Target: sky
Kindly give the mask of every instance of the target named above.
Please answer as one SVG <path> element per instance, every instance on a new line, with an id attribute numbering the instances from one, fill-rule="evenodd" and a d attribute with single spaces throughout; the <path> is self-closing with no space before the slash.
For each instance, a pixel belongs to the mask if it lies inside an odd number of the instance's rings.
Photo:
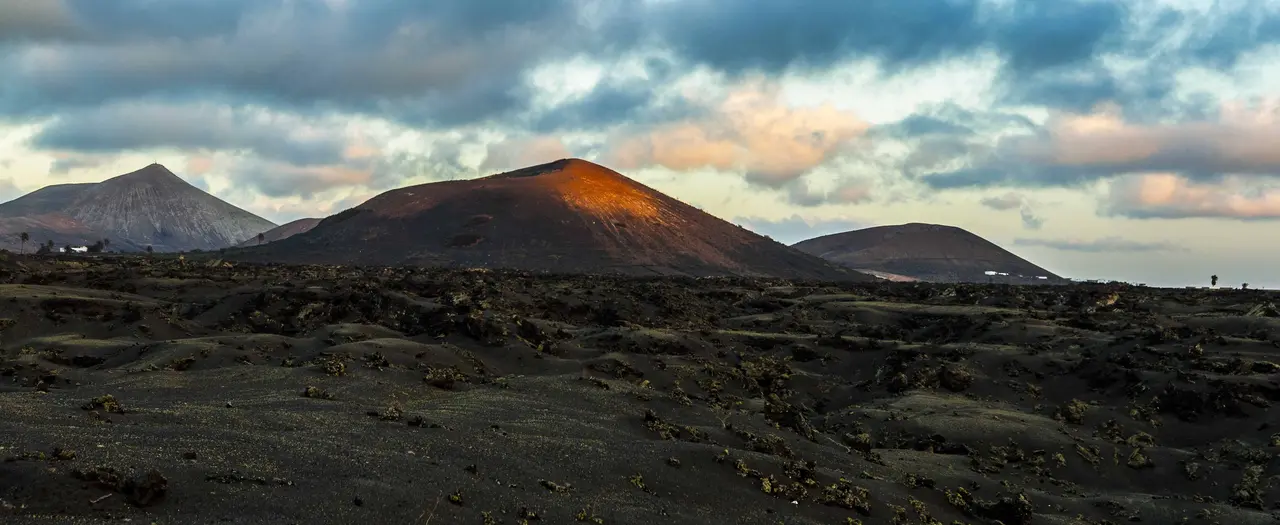
<path id="1" fill-rule="evenodd" d="M 595 161 L 715 215 L 787 243 L 867 226 L 920 222 L 959 225 L 1065 277 L 1117 280 L 1160 286 L 1206 285 L 1213 273 L 1229 286 L 1280 287 L 1280 2 L 1248 0 L 808 0 L 696 0 L 0 0 L 0 201 L 58 182 L 95 182 L 159 161 L 194 185 L 277 223 L 336 213 L 389 189 L 433 181 L 471 178 L 571 156 Z"/>

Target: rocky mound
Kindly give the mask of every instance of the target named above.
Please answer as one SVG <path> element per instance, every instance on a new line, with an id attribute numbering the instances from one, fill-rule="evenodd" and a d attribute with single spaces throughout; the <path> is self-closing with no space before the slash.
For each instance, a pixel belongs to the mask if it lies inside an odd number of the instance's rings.
<path id="1" fill-rule="evenodd" d="M 800 279 L 866 280 L 871 278 L 788 247 L 706 213 L 601 166 L 579 159 L 564 160 L 473 180 L 429 183 L 386 192 L 359 206 L 323 220 L 309 232 L 231 256 L 243 260 L 336 264 L 447 266 L 505 268 L 564 273 L 614 273 L 631 275 L 750 276 L 778 276 Z"/>
<path id="2" fill-rule="evenodd" d="M 934 224 L 911 223 L 902 225 L 875 227 L 819 237 L 794 244 L 794 248 L 855 269 L 936 282 L 971 282 L 1062 283 L 1062 278 L 1013 254 L 997 245 L 961 228 Z"/>
<path id="3" fill-rule="evenodd" d="M 318 218 L 306 218 L 296 220 L 274 228 L 262 233 L 262 238 L 260 242 L 256 235 L 236 246 L 241 247 L 255 246 L 285 239 L 301 233 L 307 232 L 319 224 L 322 219 Z"/>
<path id="4" fill-rule="evenodd" d="M 273 223 L 219 199 L 189 184 L 161 165 L 153 164 L 140 170 L 93 184 L 74 184 L 51 186 L 0 205 L 0 218 L 41 218 L 42 224 L 53 225 L 45 235 L 58 244 L 73 242 L 60 240 L 91 231 L 92 237 L 110 239 L 114 248 L 153 246 L 156 251 L 210 250 L 228 247 L 275 227 Z M 5 229 L 0 235 L 17 238 L 18 233 Z"/>

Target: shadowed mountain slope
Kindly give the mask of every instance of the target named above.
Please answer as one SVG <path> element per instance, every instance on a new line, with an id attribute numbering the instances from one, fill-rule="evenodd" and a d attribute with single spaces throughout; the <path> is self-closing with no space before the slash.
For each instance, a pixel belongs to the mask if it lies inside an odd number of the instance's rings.
<path id="1" fill-rule="evenodd" d="M 773 276 L 802 279 L 862 280 L 871 278 L 793 249 L 715 217 L 599 165 L 576 159 L 563 160 L 473 180 L 429 183 L 386 192 L 354 208 L 325 219 L 311 231 L 234 255 L 246 260 L 340 264 L 450 266 L 505 268 L 568 273 L 618 273 L 632 275 L 722 275 Z"/>
<path id="2" fill-rule="evenodd" d="M 275 227 L 273 223 L 219 199 L 189 184 L 159 164 L 153 164 L 142 169 L 95 184 L 75 184 L 51 186 L 0 205 L 0 218 L 43 218 L 42 223 L 52 224 L 51 235 L 58 236 L 83 231 L 94 232 L 96 237 L 111 239 L 113 248 L 125 249 L 150 245 L 157 251 L 211 250 L 228 247 Z M 13 236 L 18 233 L 0 230 L 0 235 Z M 71 228 L 64 232 L 58 228 Z"/>
<path id="3" fill-rule="evenodd" d="M 322 219 L 318 218 L 303 218 L 281 225 L 262 233 L 263 237 L 261 244 L 258 240 L 257 235 L 255 235 L 237 245 L 239 247 L 244 247 L 255 246 L 285 239 L 310 230 L 320 223 Z"/>
<path id="4" fill-rule="evenodd" d="M 74 202 L 87 190 L 96 185 L 92 183 L 80 183 L 76 184 L 62 184 L 47 186 L 10 201 L 0 204 L 0 216 L 11 217 L 34 216 L 67 212 L 66 206 Z"/>
<path id="5" fill-rule="evenodd" d="M 818 237 L 794 244 L 797 249 L 855 269 L 893 274 L 926 281 L 945 282 L 1061 282 L 1061 278 L 974 234 L 958 227 L 931 224 L 912 223 L 903 225 L 881 226 Z M 988 271 L 1001 272 L 1009 275 L 987 276 Z"/>

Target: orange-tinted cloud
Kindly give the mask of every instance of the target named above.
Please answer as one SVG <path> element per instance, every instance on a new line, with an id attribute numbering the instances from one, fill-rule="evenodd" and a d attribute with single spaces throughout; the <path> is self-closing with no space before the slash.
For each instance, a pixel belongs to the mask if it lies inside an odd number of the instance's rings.
<path id="1" fill-rule="evenodd" d="M 204 175 L 213 169 L 214 161 L 212 157 L 201 155 L 193 155 L 186 158 L 186 173 L 193 175 Z"/>
<path id="2" fill-rule="evenodd" d="M 28 38 L 39 39 L 69 37 L 83 33 L 76 15 L 65 2 L 58 0 L 41 0 L 37 1 L 19 0 L 0 0 L 0 11 L 4 11 L 4 16 L 0 18 L 0 41 L 8 39 L 22 40 Z"/>
<path id="3" fill-rule="evenodd" d="M 868 201 L 872 196 L 872 192 L 870 186 L 862 183 L 850 183 L 841 186 L 832 191 L 829 195 L 829 200 L 838 203 L 858 203 Z"/>
<path id="4" fill-rule="evenodd" d="M 356 137 L 346 144 L 342 153 L 343 158 L 349 160 L 364 159 L 377 157 L 382 155 L 382 150 L 374 145 L 370 143 L 370 141 L 364 137 Z"/>
<path id="5" fill-rule="evenodd" d="M 1089 114 L 1062 114 L 1050 119 L 1039 134 L 1014 136 L 1002 140 L 993 151 L 974 160 L 969 168 L 924 176 L 923 181 L 936 188 L 1003 186 L 1066 186 L 1124 174 L 1158 172 L 1181 174 L 1191 179 L 1206 180 L 1225 175 L 1248 175 L 1280 177 L 1280 98 L 1223 104 L 1216 120 L 1152 124 L 1137 124 L 1125 121 L 1116 107 L 1104 106 Z"/>
<path id="6" fill-rule="evenodd" d="M 1179 175 L 1167 173 L 1151 173 L 1125 176 L 1113 181 L 1102 210 L 1106 213 L 1137 218 L 1176 218 L 1209 217 L 1244 219 L 1280 219 L 1280 187 L 1265 184 L 1256 178 L 1242 177 L 1226 177 L 1213 183 L 1200 183 Z"/>
<path id="7" fill-rule="evenodd" d="M 1104 107 L 1089 115 L 1063 115 L 1051 121 L 1049 140 L 1044 143 L 1027 145 L 1025 151 L 1059 165 L 1092 165 L 1113 166 L 1140 165 L 1148 162 L 1174 164 L 1182 162 L 1187 166 L 1214 167 L 1220 172 L 1280 171 L 1280 148 L 1274 147 L 1280 140 L 1280 98 L 1253 104 L 1234 103 L 1223 105 L 1218 121 L 1146 125 L 1127 124 L 1119 114 L 1118 108 Z"/>
<path id="8" fill-rule="evenodd" d="M 852 113 L 827 104 L 810 107 L 794 107 L 783 102 L 778 87 L 763 83 L 753 83 L 734 91 L 706 114 L 645 130 L 633 130 L 612 138 L 603 161 L 620 169 L 633 169 L 651 166 L 660 166 L 679 171 L 709 168 L 744 172 L 750 181 L 772 187 L 783 186 L 833 158 L 868 129 L 868 124 Z"/>

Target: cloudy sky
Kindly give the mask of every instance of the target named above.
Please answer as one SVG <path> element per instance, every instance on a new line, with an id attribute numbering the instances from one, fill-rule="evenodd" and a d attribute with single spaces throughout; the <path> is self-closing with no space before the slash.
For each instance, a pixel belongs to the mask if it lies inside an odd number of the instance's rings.
<path id="1" fill-rule="evenodd" d="M 1203 284 L 1215 272 L 1229 285 L 1280 286 L 1280 2 L 1241 0 L 806 0 L 701 0 L 0 0 L 0 200 L 55 183 L 97 181 L 158 161 L 201 188 L 276 222 L 334 213 L 390 188 L 429 181 L 468 178 L 568 156 L 592 159 L 714 214 L 787 242 L 872 225 L 931 221 L 967 228 L 1057 273 L 1078 278 L 1114 278 L 1159 285 Z"/>

